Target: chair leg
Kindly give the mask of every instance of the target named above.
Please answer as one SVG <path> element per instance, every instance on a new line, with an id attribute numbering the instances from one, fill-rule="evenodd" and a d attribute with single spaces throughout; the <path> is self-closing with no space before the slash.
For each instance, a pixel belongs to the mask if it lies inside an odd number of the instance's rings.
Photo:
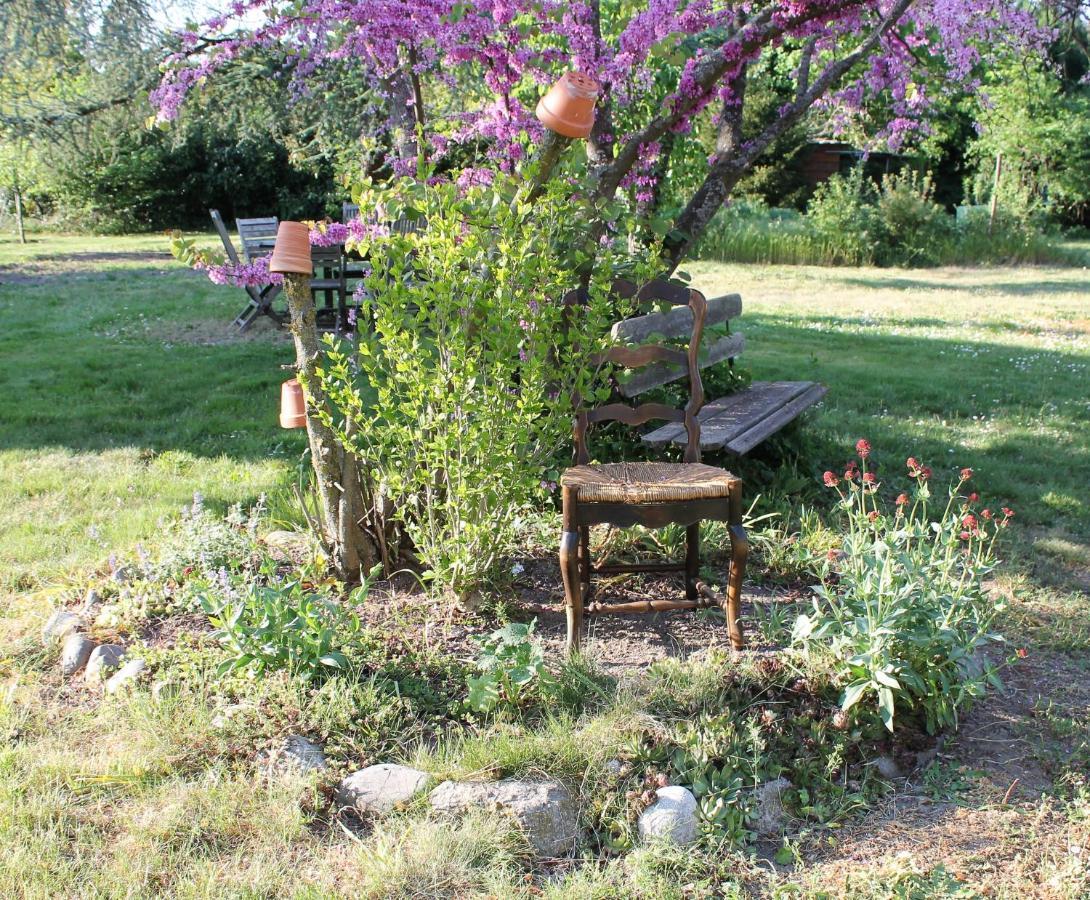
<path id="1" fill-rule="evenodd" d="M 730 542 L 731 550 L 730 567 L 726 597 L 726 614 L 732 647 L 737 650 L 742 650 L 745 644 L 740 622 L 742 586 L 749 547 L 748 538 L 742 524 L 730 526 Z"/>
<path id="2" fill-rule="evenodd" d="M 687 600 L 698 600 L 698 594 L 696 583 L 699 577 L 700 557 L 700 523 L 698 522 L 686 527 L 686 552 L 685 571 L 686 577 L 685 594 Z"/>
<path id="3" fill-rule="evenodd" d="M 742 587 L 749 548 L 748 537 L 742 523 L 743 512 L 741 483 L 738 483 L 730 496 L 729 521 L 730 547 L 730 568 L 726 596 L 726 614 L 731 645 L 736 650 L 742 650 L 745 644 L 740 622 Z"/>
<path id="4" fill-rule="evenodd" d="M 563 530 L 559 552 L 560 564 L 565 596 L 565 605 L 567 621 L 567 649 L 569 653 L 578 652 L 582 632 L 584 592 L 580 569 L 580 558 L 581 530 L 576 525 L 576 511 L 577 499 L 574 489 L 564 487 L 562 497 Z M 587 564 L 587 574 L 589 579 L 589 558 Z"/>
<path id="5" fill-rule="evenodd" d="M 579 532 L 566 530 L 562 533 L 559 554 L 565 597 L 565 608 L 567 620 L 567 651 L 571 653 L 579 650 L 583 615 L 583 586 L 580 579 L 579 552 Z"/>
<path id="6" fill-rule="evenodd" d="M 592 570 L 592 561 L 590 551 L 590 530 L 589 526 L 583 526 L 579 528 L 580 541 L 579 545 L 580 559 L 580 574 L 584 598 L 584 601 L 589 596 Z"/>

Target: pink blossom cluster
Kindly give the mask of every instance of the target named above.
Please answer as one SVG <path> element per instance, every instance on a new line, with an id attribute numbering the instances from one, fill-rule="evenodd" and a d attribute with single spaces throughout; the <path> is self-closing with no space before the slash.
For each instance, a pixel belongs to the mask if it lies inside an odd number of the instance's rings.
<path id="1" fill-rule="evenodd" d="M 305 94 L 309 83 L 332 77 L 347 61 L 368 74 L 374 93 L 396 107 L 413 109 L 412 92 L 395 92 L 391 86 L 407 76 L 442 85 L 464 100 L 461 110 L 431 123 L 423 151 L 435 159 L 460 142 L 485 146 L 491 168 L 510 170 L 542 131 L 532 111 L 538 95 L 568 66 L 596 77 L 612 106 L 614 139 L 622 143 L 637 136 L 650 118 L 669 112 L 671 131 L 685 135 L 708 107 L 718 110 L 735 100 L 731 77 L 772 49 L 811 42 L 814 69 L 852 51 L 888 13 L 895 0 L 774 0 L 760 5 L 749 0 L 645 0 L 624 18 L 602 5 L 600 25 L 588 3 L 547 0 L 302 0 L 286 6 L 273 0 L 235 0 L 227 13 L 205 23 L 200 38 L 187 31 L 152 97 L 162 121 L 175 118 L 187 94 L 213 71 L 255 50 L 273 50 L 286 62 L 298 94 Z M 923 67 L 944 66 L 949 90 L 976 88 L 979 69 L 1002 46 L 1032 44 L 1043 39 L 1030 7 L 1003 0 L 916 0 L 881 38 L 847 82 L 826 100 L 835 124 L 850 125 L 853 113 L 874 97 L 882 97 L 891 114 L 883 138 L 896 147 L 908 134 L 924 130 L 932 98 L 920 84 Z M 630 184 L 644 200 L 652 190 L 648 165 L 658 151 L 654 141 L 641 142 L 643 166 Z M 725 62 L 723 76 L 711 84 L 702 74 L 709 60 Z M 240 30 L 239 21 L 257 11 L 264 12 L 264 24 L 251 31 Z M 403 159 L 392 162 L 401 174 L 414 175 L 416 160 Z M 480 183 L 487 175 L 465 174 L 466 183 Z"/>
<path id="2" fill-rule="evenodd" d="M 284 280 L 282 275 L 268 272 L 269 261 L 267 257 L 260 257 L 249 262 L 234 264 L 228 262 L 219 264 L 204 262 L 196 263 L 195 268 L 205 272 L 210 281 L 219 285 L 230 285 L 240 287 L 262 287 L 269 284 L 280 284 Z"/>

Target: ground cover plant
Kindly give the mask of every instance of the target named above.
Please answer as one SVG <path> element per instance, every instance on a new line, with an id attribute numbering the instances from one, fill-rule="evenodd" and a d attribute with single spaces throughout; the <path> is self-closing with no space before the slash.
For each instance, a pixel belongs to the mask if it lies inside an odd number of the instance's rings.
<path id="1" fill-rule="evenodd" d="M 294 621 L 296 582 L 305 596 L 345 595 L 320 572 L 284 490 L 294 480 L 303 441 L 275 428 L 276 389 L 291 348 L 269 331 L 224 339 L 236 297 L 156 258 L 80 257 L 76 253 L 148 253 L 145 240 L 49 242 L 20 251 L 0 244 L 4 369 L 2 456 L 4 605 L 0 768 L 5 894 L 36 896 L 126 893 L 149 895 L 581 896 L 890 895 L 1081 896 L 1087 888 L 1086 581 L 1090 520 L 1079 488 L 1086 480 L 1086 295 L 1079 273 L 1064 269 L 898 270 L 692 266 L 695 282 L 707 291 L 740 290 L 746 303 L 747 365 L 757 378 L 817 377 L 832 388 L 823 409 L 782 445 L 796 463 L 769 455 L 748 462 L 757 557 L 745 609 L 756 650 L 735 660 L 722 649 L 722 623 L 704 612 L 646 624 L 603 620 L 589 636 L 590 658 L 561 665 L 562 625 L 541 613 L 534 628 L 496 633 L 496 616 L 436 615 L 407 581 L 372 586 L 368 603 L 350 602 L 361 631 L 341 645 L 348 667 L 320 666 L 308 679 L 276 664 L 219 669 L 230 657 L 199 601 L 253 588 L 277 608 L 269 623 Z M 822 472 L 842 473 L 861 435 L 892 525 L 909 455 L 932 468 L 932 495 L 973 468 L 958 497 L 1017 512 L 997 544 L 1004 564 L 987 575 L 987 597 L 1007 605 L 992 626 L 1011 642 L 988 653 L 1006 687 L 981 697 L 940 745 L 898 707 L 893 740 L 866 696 L 848 712 L 872 714 L 854 724 L 839 720 L 846 682 L 820 661 L 761 651 L 786 645 L 797 615 L 811 615 L 810 593 L 831 549 L 845 550 L 846 532 Z M 485 815 L 451 820 L 430 815 L 424 801 L 366 823 L 335 814 L 329 791 L 343 775 L 369 762 L 406 761 L 439 779 L 551 774 L 581 796 L 580 854 L 567 861 L 536 861 L 511 823 Z M 51 604 L 77 610 L 92 587 L 109 616 L 89 627 L 96 641 L 120 640 L 148 666 L 130 687 L 105 695 L 58 673 L 56 645 L 44 646 L 39 631 Z M 664 782 L 692 786 L 703 812 L 699 843 L 680 852 L 641 842 L 635 822 Z M 516 617 L 522 598 L 547 598 L 555 523 L 547 519 L 530 529 L 524 546 L 542 550 L 514 559 L 498 615 Z M 322 745 L 331 769 L 298 782 L 266 777 L 261 759 L 291 733 Z M 779 796 L 786 815 L 773 835 L 758 835 L 758 787 L 784 776 L 792 782 Z M 866 554 L 838 557 L 844 591 L 873 563 Z M 171 386 L 203 384 L 204 405 L 173 400 Z M 488 702 L 471 703 L 472 679 L 489 676 Z M 140 416 L 119 416 L 114 393 L 136 400 Z M 214 408 L 238 421 L 220 431 L 206 427 Z M 59 311 L 46 329 L 34 313 L 46 304 Z M 116 362 L 85 375 L 96 356 Z M 777 489 L 801 491 L 807 510 Z"/>

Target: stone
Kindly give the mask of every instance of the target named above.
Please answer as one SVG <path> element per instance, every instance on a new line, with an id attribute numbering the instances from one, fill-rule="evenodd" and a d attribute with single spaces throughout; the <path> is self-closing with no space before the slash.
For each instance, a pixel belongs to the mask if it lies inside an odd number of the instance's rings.
<path id="1" fill-rule="evenodd" d="M 95 642 L 82 633 L 72 632 L 65 638 L 60 657 L 60 665 L 62 674 L 67 677 L 78 673 L 86 664 L 96 646 Z"/>
<path id="2" fill-rule="evenodd" d="M 57 610 L 52 613 L 43 627 L 42 632 L 43 643 L 47 644 L 60 642 L 70 634 L 83 629 L 84 623 L 79 616 L 65 610 Z"/>
<path id="3" fill-rule="evenodd" d="M 92 651 L 86 664 L 85 678 L 89 681 L 103 681 L 107 673 L 117 668 L 124 653 L 124 648 L 118 644 L 104 644 L 97 647 Z"/>
<path id="4" fill-rule="evenodd" d="M 260 755 L 258 762 L 269 777 L 296 774 L 304 775 L 314 771 L 323 772 L 329 768 L 324 752 L 319 745 L 299 735 L 288 735 L 276 746 Z"/>
<path id="5" fill-rule="evenodd" d="M 89 617 L 93 614 L 97 612 L 97 608 L 102 604 L 102 598 L 98 591 L 91 587 L 84 596 L 80 610 L 82 615 Z"/>
<path id="6" fill-rule="evenodd" d="M 425 787 L 429 776 L 425 773 L 410 767 L 394 764 L 381 764 L 370 766 L 349 775 L 339 782 L 334 792 L 334 801 L 340 808 L 351 808 L 361 814 L 380 814 L 388 812 L 410 800 Z"/>
<path id="7" fill-rule="evenodd" d="M 106 683 L 105 688 L 106 692 L 110 694 L 116 693 L 120 690 L 135 683 L 146 667 L 145 661 L 139 658 L 135 658 L 128 661 L 112 675 Z"/>
<path id="8" fill-rule="evenodd" d="M 698 806 L 695 796 L 683 786 L 667 786 L 657 790 L 656 801 L 639 815 L 637 825 L 641 840 L 664 840 L 683 845 L 692 843 L 698 838 Z"/>
<path id="9" fill-rule="evenodd" d="M 896 779 L 901 777 L 902 773 L 899 766 L 895 760 L 889 756 L 881 755 L 875 759 L 873 764 L 880 775 L 884 778 L 888 780 Z"/>
<path id="10" fill-rule="evenodd" d="M 459 813 L 471 808 L 496 809 L 508 813 L 518 822 L 535 852 L 542 856 L 559 856 L 574 849 L 580 833 L 577 808 L 570 791 L 560 782 L 553 780 L 529 780 L 507 779 L 499 782 L 442 782 L 430 795 L 431 806 L 438 812 Z"/>
<path id="11" fill-rule="evenodd" d="M 769 838 L 781 836 L 788 815 L 782 804 L 782 794 L 792 786 L 789 780 L 782 776 L 772 781 L 764 783 L 754 790 L 753 794 L 755 802 L 753 825 L 754 830 L 759 837 Z"/>
<path id="12" fill-rule="evenodd" d="M 313 540 L 309 534 L 284 530 L 274 530 L 264 535 L 262 540 L 270 550 L 285 557 L 292 558 L 305 556 L 313 546 Z"/>

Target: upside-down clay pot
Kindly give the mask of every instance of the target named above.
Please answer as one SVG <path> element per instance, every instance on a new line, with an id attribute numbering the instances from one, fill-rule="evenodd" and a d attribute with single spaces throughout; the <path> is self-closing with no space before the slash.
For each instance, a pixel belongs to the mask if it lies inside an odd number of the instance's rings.
<path id="1" fill-rule="evenodd" d="M 592 78 L 582 73 L 569 71 L 562 76 L 539 101 L 536 110 L 536 116 L 547 128 L 565 137 L 585 139 L 590 135 L 594 121 L 594 108 L 600 89 L 599 84 Z"/>
<path id="2" fill-rule="evenodd" d="M 274 249 L 269 262 L 269 271 L 273 273 L 311 275 L 313 270 L 308 226 L 300 222 L 283 221 L 279 223 Z"/>
<path id="3" fill-rule="evenodd" d="M 306 427 L 306 414 L 305 399 L 301 385 L 297 379 L 293 378 L 282 383 L 281 394 L 280 426 L 287 429 Z"/>

